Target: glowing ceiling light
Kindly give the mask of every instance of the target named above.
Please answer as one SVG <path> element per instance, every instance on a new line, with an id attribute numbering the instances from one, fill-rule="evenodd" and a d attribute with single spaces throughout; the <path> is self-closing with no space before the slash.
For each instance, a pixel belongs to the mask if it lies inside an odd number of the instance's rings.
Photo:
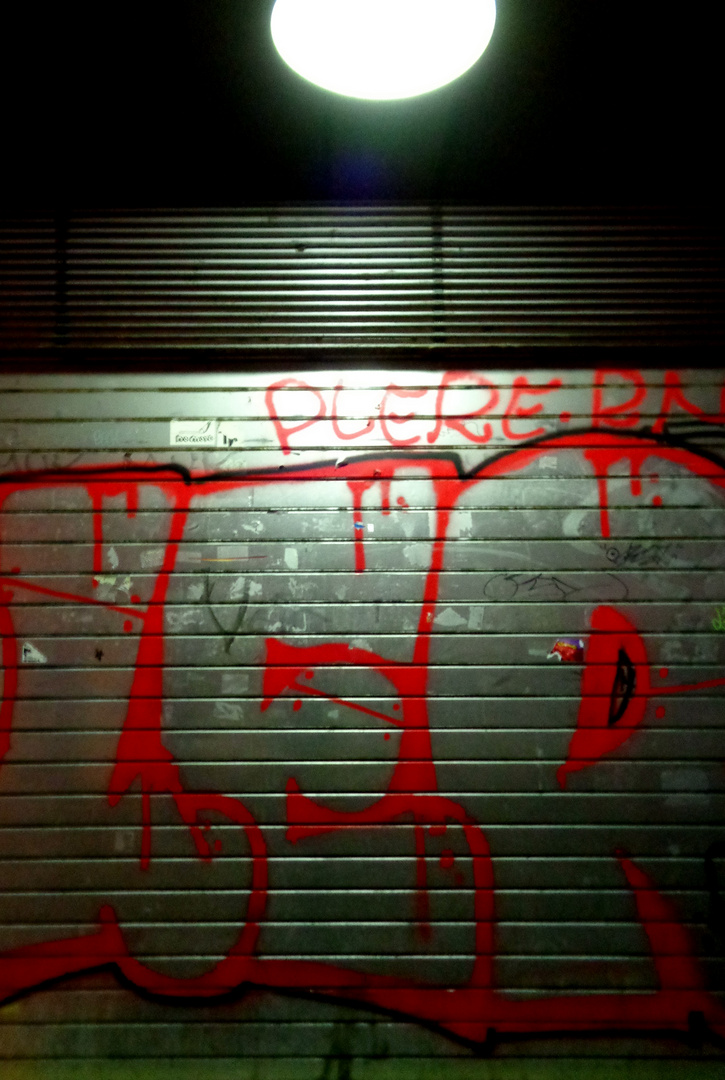
<path id="1" fill-rule="evenodd" d="M 293 70 L 316 85 L 343 95 L 374 100 L 387 100 L 413 97 L 444 86 L 464 73 L 480 58 L 492 36 L 496 15 L 495 0 L 276 0 L 272 15 L 272 36 L 280 55 Z"/>

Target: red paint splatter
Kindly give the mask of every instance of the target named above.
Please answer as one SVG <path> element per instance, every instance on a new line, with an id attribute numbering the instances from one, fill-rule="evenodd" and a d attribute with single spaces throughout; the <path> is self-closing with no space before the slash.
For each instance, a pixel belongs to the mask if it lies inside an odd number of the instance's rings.
<path id="1" fill-rule="evenodd" d="M 663 504 L 663 500 L 661 496 L 655 496 L 652 500 L 652 505 L 655 507 L 661 507 Z"/>
<path id="2" fill-rule="evenodd" d="M 666 710 L 662 705 L 656 708 L 655 714 L 658 720 L 664 718 L 666 714 Z"/>
<path id="3" fill-rule="evenodd" d="M 716 678 L 695 683 L 664 687 L 659 687 L 655 692 L 657 696 L 665 694 L 675 694 L 695 692 L 700 690 L 718 688 L 716 687 L 725 686 L 725 678 Z"/>
<path id="4" fill-rule="evenodd" d="M 445 849 L 442 853 L 439 860 L 439 864 L 442 869 L 453 869 L 455 862 L 455 857 L 453 851 L 449 849 Z"/>
<path id="5" fill-rule="evenodd" d="M 115 606 L 88 596 L 51 589 L 23 579 L 18 579 L 0 574 L 0 584 L 11 585 L 15 588 L 63 601 L 84 605 L 89 605 L 99 607 L 125 615 L 132 616 L 137 619 L 141 618 L 140 613 L 132 609 Z"/>

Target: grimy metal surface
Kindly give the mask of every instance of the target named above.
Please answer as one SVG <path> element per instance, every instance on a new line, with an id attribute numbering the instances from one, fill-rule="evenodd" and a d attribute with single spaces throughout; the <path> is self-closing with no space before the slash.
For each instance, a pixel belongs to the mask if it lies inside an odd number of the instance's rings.
<path id="1" fill-rule="evenodd" d="M 353 371 L 0 377 L 0 1055 L 4 1077 L 181 1076 L 314 1078 L 592 1076 L 721 1076 L 725 1042 L 723 759 L 725 669 L 725 372 L 724 371 Z"/>
<path id="2" fill-rule="evenodd" d="M 239 349 L 306 351 L 390 346 L 405 349 L 520 345 L 711 345 L 724 343 L 725 250 L 711 214 L 678 209 L 470 209 L 450 207 L 333 207 L 190 211 L 77 212 L 61 217 L 0 221 L 0 337 L 4 350 Z"/>

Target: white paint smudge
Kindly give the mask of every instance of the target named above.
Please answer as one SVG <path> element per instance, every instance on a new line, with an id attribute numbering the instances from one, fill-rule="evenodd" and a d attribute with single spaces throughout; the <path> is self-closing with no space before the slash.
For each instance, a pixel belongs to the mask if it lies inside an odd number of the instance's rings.
<path id="1" fill-rule="evenodd" d="M 428 569 L 430 562 L 430 545 L 423 543 L 417 543 L 408 545 L 403 548 L 403 556 L 406 561 L 412 565 L 422 569 Z"/>
<path id="2" fill-rule="evenodd" d="M 119 564 L 119 558 L 117 553 L 114 547 L 110 547 L 107 553 L 109 562 L 111 566 L 114 570 L 118 568 Z"/>
<path id="3" fill-rule="evenodd" d="M 244 531 L 253 533 L 257 535 L 263 532 L 263 523 L 258 519 L 248 522 L 242 522 L 241 527 Z"/>
<path id="4" fill-rule="evenodd" d="M 587 519 L 592 511 L 588 509 L 577 509 L 568 513 L 565 518 L 563 524 L 563 534 L 567 537 L 576 537 L 587 533 L 586 524 Z"/>
<path id="5" fill-rule="evenodd" d="M 243 721 L 244 717 L 244 706 L 240 703 L 218 700 L 214 704 L 214 714 L 216 719 L 227 721 Z"/>
<path id="6" fill-rule="evenodd" d="M 449 537 L 457 538 L 460 537 L 470 537 L 473 530 L 473 524 L 472 513 L 469 511 L 457 511 L 452 515 L 448 531 Z"/>
<path id="7" fill-rule="evenodd" d="M 454 627 L 466 625 L 466 620 L 451 608 L 447 608 L 435 618 L 435 624 L 447 627 Z"/>
<path id="8" fill-rule="evenodd" d="M 164 549 L 153 549 L 142 553 L 141 558 L 141 564 L 144 569 L 156 569 L 160 568 L 164 560 Z"/>
<path id="9" fill-rule="evenodd" d="M 116 599 L 117 579 L 115 576 L 104 576 L 102 575 L 95 578 L 97 585 L 97 593 L 96 598 L 103 601 L 113 601 Z"/>
<path id="10" fill-rule="evenodd" d="M 36 664 L 40 665 L 49 663 L 47 657 L 36 647 L 32 643 L 26 642 L 22 644 L 21 657 L 22 664 Z"/>
<path id="11" fill-rule="evenodd" d="M 289 570 L 296 571 L 299 565 L 299 554 L 296 548 L 285 548 L 284 558 L 285 564 Z"/>
<path id="12" fill-rule="evenodd" d="M 244 598 L 246 579 L 244 576 L 239 576 L 234 582 L 231 587 L 229 596 L 231 600 L 239 600 Z"/>
<path id="13" fill-rule="evenodd" d="M 183 612 L 167 610 L 165 616 L 166 625 L 171 632 L 180 632 L 186 627 L 195 625 L 197 617 L 197 612 L 193 611 Z"/>

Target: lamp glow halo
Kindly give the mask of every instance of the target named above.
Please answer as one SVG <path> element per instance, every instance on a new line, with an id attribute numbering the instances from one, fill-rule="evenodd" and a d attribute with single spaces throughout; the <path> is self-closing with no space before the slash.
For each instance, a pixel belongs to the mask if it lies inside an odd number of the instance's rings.
<path id="1" fill-rule="evenodd" d="M 372 100 L 392 100 L 417 96 L 439 88 L 459 77 L 479 59 L 492 37 L 496 16 L 495 0 L 276 0 L 271 22 L 272 37 L 279 54 L 296 73 L 320 87 L 342 95 Z"/>

